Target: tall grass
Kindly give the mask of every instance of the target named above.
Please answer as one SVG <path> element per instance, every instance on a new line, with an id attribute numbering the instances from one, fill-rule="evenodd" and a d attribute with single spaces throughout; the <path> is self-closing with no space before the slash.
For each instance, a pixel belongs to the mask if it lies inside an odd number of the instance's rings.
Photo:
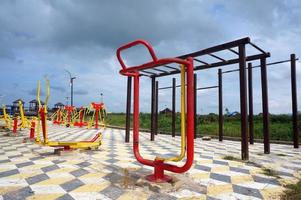
<path id="1" fill-rule="evenodd" d="M 292 140 L 292 127 L 291 116 L 285 115 L 270 115 L 270 132 L 272 140 L 281 140 L 288 141 Z M 218 116 L 215 114 L 211 114 L 207 115 L 197 115 L 197 132 L 198 136 L 209 135 L 218 135 Z M 240 115 L 230 117 L 224 117 L 224 135 L 234 137 L 240 137 Z M 172 119 L 170 114 L 158 114 L 158 130 L 161 132 L 170 133 L 172 125 Z M 125 127 L 125 113 L 109 113 L 108 116 L 108 124 L 118 126 Z M 262 116 L 257 114 L 254 118 L 254 135 L 255 139 L 262 139 L 263 135 Z M 140 113 L 140 129 L 150 129 L 151 124 L 150 117 L 150 113 Z M 176 118 L 176 132 L 180 133 L 180 115 L 181 114 L 177 113 Z M 301 119 L 301 116 L 298 118 Z"/>

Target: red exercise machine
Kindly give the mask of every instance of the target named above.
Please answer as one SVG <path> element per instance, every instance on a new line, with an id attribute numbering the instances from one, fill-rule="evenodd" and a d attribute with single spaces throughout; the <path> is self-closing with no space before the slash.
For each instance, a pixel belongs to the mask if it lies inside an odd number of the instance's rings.
<path id="1" fill-rule="evenodd" d="M 134 154 L 137 160 L 142 164 L 154 167 L 154 174 L 148 175 L 147 180 L 155 182 L 166 182 L 171 181 L 171 177 L 163 174 L 165 170 L 177 173 L 183 173 L 190 169 L 193 163 L 194 153 L 194 90 L 193 59 L 190 57 L 185 60 L 177 58 L 170 58 L 158 59 L 155 54 L 153 49 L 150 44 L 143 40 L 137 40 L 132 42 L 118 48 L 116 53 L 119 62 L 122 68 L 119 73 L 125 76 L 130 76 L 134 78 L 134 90 L 133 113 L 133 146 Z M 146 159 L 141 156 L 139 152 L 139 85 L 140 71 L 157 67 L 168 64 L 178 64 L 184 66 L 186 70 L 187 82 L 187 90 L 186 94 L 187 104 L 187 115 L 186 134 L 187 140 L 186 144 L 187 158 L 185 164 L 182 166 L 178 166 L 163 162 L 166 160 L 157 157 L 153 160 Z M 124 62 L 121 56 L 121 51 L 132 47 L 138 45 L 144 45 L 148 50 L 152 58 L 152 61 L 141 65 L 127 67 Z"/>

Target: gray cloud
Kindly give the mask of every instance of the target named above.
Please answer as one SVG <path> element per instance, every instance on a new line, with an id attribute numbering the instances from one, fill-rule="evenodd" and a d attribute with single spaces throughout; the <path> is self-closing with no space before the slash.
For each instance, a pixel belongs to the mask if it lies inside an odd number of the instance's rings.
<path id="1" fill-rule="evenodd" d="M 13 88 L 14 89 L 18 88 L 19 84 L 18 83 L 14 83 L 12 84 Z"/>
<path id="2" fill-rule="evenodd" d="M 301 3 L 297 0 L 286 1 L 276 0 L 272 2 L 259 0 L 249 1 L 234 0 L 230 1 L 220 0 L 207 1 L 191 0 L 164 0 L 159 3 L 155 1 L 125 0 L 121 1 L 102 1 L 92 0 L 88 2 L 77 0 L 62 1 L 58 0 L 39 0 L 17 1 L 3 0 L 0 4 L 0 60 L 1 72 L 4 76 L 0 83 L 0 92 L 9 95 L 11 91 L 4 86 L 8 82 L 16 82 L 20 84 L 14 87 L 18 96 L 22 86 L 22 91 L 26 91 L 24 95 L 36 96 L 36 91 L 28 89 L 34 87 L 37 80 L 43 79 L 43 74 L 48 74 L 52 84 L 56 84 L 50 88 L 59 94 L 51 93 L 51 102 L 64 101 L 64 97 L 69 94 L 68 82 L 64 69 L 68 69 L 79 78 L 75 80 L 75 88 L 84 88 L 75 91 L 77 104 L 83 105 L 100 98 L 96 91 L 103 91 L 106 99 L 110 99 L 107 106 L 114 111 L 124 111 L 126 79 L 118 74 L 120 67 L 115 56 L 115 50 L 120 45 L 138 38 L 146 39 L 153 45 L 159 57 L 174 56 L 205 48 L 241 37 L 250 36 L 258 45 L 271 52 L 273 56 L 267 62 L 288 58 L 290 52 L 295 52 L 300 55 L 301 43 L 299 37 L 301 30 Z M 289 111 L 289 106 L 284 103 L 289 97 L 287 87 L 278 87 L 289 81 L 289 73 L 286 68 L 268 69 L 270 95 L 271 95 L 272 112 L 282 112 Z M 237 111 L 239 103 L 237 73 L 225 78 L 225 106 Z M 216 111 L 216 91 L 205 93 L 199 93 L 199 111 L 209 112 Z M 217 84 L 216 69 L 212 70 L 199 72 L 198 77 L 199 87 Z M 141 110 L 149 111 L 150 84 L 149 80 L 141 81 Z M 129 62 L 143 63 L 145 59 L 139 48 L 126 55 Z M 254 83 L 256 96 L 255 102 L 259 102 L 255 110 L 261 113 L 259 84 Z M 159 107 L 170 104 L 170 94 L 161 94 Z M 160 85 L 170 85 L 170 79 L 160 79 Z M 260 82 L 260 77 L 258 73 L 254 73 L 254 82 Z M 301 85 L 300 78 L 297 85 Z"/>
<path id="3" fill-rule="evenodd" d="M 66 92 L 66 89 L 64 87 L 60 86 L 51 86 L 50 88 L 57 91 L 62 92 Z"/>
<path id="4" fill-rule="evenodd" d="M 75 95 L 87 95 L 88 93 L 88 91 L 80 89 L 76 90 L 74 92 Z"/>
<path id="5" fill-rule="evenodd" d="M 36 98 L 37 94 L 37 88 L 33 88 L 33 89 L 27 91 L 27 94 L 31 96 L 35 96 Z M 42 89 L 40 92 L 41 97 L 42 96 L 46 95 L 45 94 Z"/>
<path id="6" fill-rule="evenodd" d="M 201 44 L 211 40 L 221 39 L 223 37 L 222 30 L 210 21 L 214 21 L 206 10 L 208 6 L 205 2 L 194 1 L 194 7 L 184 1 L 175 2 L 171 0 L 166 0 L 159 3 L 151 1 L 128 0 L 115 2 L 109 1 L 90 1 L 89 3 L 75 0 L 71 1 L 42 1 L 38 2 L 34 1 L 27 3 L 15 1 L 4 1 L 1 6 L 0 25 L 4 31 L 0 31 L 0 38 L 5 38 L 0 40 L 1 46 L 6 47 L 6 51 L 9 52 L 15 48 L 26 47 L 37 48 L 38 45 L 52 49 L 63 51 L 73 48 L 93 47 L 100 46 L 115 50 L 119 45 L 137 38 L 143 38 L 149 40 L 152 44 L 157 45 L 167 41 L 185 41 L 189 45 Z M 14 10 L 14 16 L 8 10 Z M 198 34 L 200 37 L 193 37 Z M 26 14 L 30 11 L 31 15 Z"/>

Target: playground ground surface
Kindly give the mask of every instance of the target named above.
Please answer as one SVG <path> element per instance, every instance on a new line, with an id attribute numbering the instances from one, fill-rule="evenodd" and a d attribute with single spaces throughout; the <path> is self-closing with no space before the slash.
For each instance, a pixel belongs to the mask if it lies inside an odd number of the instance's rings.
<path id="1" fill-rule="evenodd" d="M 240 142 L 234 141 L 226 141 L 220 142 L 216 140 L 205 141 L 200 138 L 195 139 L 195 161 L 192 168 L 186 173 L 181 175 L 165 172 L 173 176 L 175 181 L 173 185 L 167 184 L 160 185 L 154 184 L 147 184 L 142 180 L 144 176 L 152 173 L 152 168 L 139 164 L 134 157 L 132 150 L 132 143 L 124 143 L 124 130 L 112 129 L 108 128 L 103 131 L 103 143 L 99 150 L 93 151 L 77 151 L 61 155 L 54 154 L 53 148 L 37 145 L 31 142 L 23 142 L 24 137 L 28 136 L 29 130 L 21 131 L 19 136 L 5 136 L 6 132 L 0 132 L 0 199 L 9 199 L 13 200 L 22 199 L 105 199 L 131 200 L 140 199 L 248 199 L 279 199 L 284 190 L 286 184 L 294 183 L 301 179 L 301 149 L 295 149 L 289 145 L 271 144 L 271 154 L 267 155 L 263 154 L 263 145 L 257 143 L 250 146 L 250 162 L 240 161 Z M 180 137 L 173 138 L 169 135 L 157 135 L 155 142 L 149 141 L 149 133 L 140 132 L 140 147 L 142 156 L 153 159 L 157 155 L 176 155 L 180 149 Z M 49 125 L 49 139 L 72 140 L 86 140 L 95 135 L 96 130 L 91 130 Z"/>

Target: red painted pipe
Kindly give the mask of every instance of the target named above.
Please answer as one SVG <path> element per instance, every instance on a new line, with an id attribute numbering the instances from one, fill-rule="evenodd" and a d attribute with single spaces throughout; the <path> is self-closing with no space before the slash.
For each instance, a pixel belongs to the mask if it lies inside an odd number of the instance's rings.
<path id="1" fill-rule="evenodd" d="M 46 135 L 46 130 L 47 132 L 46 127 L 46 122 L 45 111 L 43 107 L 40 109 L 40 116 L 42 128 L 43 138 L 45 143 Z"/>
<path id="2" fill-rule="evenodd" d="M 58 112 L 56 119 L 56 120 L 53 121 L 53 124 L 61 124 L 62 123 L 61 114 L 62 111 L 59 109 Z"/>
<path id="3" fill-rule="evenodd" d="M 80 124 L 84 123 L 83 122 L 83 112 L 84 112 L 83 108 L 81 108 L 80 113 Z"/>
<path id="4" fill-rule="evenodd" d="M 75 107 L 73 106 L 65 106 L 65 110 L 67 110 L 67 121 L 70 126 L 71 118 L 71 114 Z"/>
<path id="5" fill-rule="evenodd" d="M 83 106 L 82 108 L 81 106 L 79 113 L 79 122 L 74 122 L 73 126 L 74 125 L 75 126 L 82 127 L 87 125 L 87 123 L 83 122 L 84 110 Z"/>
<path id="6" fill-rule="evenodd" d="M 98 132 L 91 140 L 83 141 L 79 141 L 82 142 L 90 142 L 92 143 L 95 142 L 100 136 Z"/>
<path id="7" fill-rule="evenodd" d="M 18 121 L 17 117 L 15 117 L 14 120 L 13 129 L 13 133 L 17 134 L 15 133 L 17 133 Z"/>
<path id="8" fill-rule="evenodd" d="M 104 106 L 104 104 L 102 103 L 94 103 L 93 101 L 92 106 L 95 110 L 95 128 L 98 129 L 98 122 L 99 116 L 99 112 Z"/>
<path id="9" fill-rule="evenodd" d="M 61 121 L 61 111 L 59 109 L 57 117 L 58 124 L 59 123 L 60 125 Z"/>
<path id="10" fill-rule="evenodd" d="M 95 118 L 95 128 L 98 129 L 98 120 L 99 114 L 97 110 Z"/>
<path id="11" fill-rule="evenodd" d="M 30 136 L 29 138 L 32 139 L 34 139 L 35 131 L 35 123 L 33 120 L 31 123 Z"/>
<path id="12" fill-rule="evenodd" d="M 124 45 L 117 49 L 117 57 L 121 65 L 124 70 L 127 68 L 123 61 L 123 59 L 121 57 L 121 51 L 132 47 L 140 44 L 145 46 L 148 50 L 154 62 L 158 61 L 157 60 L 157 58 L 152 47 L 149 43 L 144 40 L 138 40 L 134 41 L 130 43 Z"/>

